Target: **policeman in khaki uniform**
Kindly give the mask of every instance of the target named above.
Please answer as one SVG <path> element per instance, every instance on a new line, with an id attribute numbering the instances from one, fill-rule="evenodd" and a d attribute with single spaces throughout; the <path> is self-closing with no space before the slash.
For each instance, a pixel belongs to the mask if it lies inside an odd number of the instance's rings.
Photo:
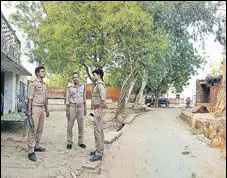
<path id="1" fill-rule="evenodd" d="M 32 82 L 29 83 L 28 92 L 28 108 L 27 115 L 32 117 L 34 121 L 34 130 L 30 127 L 29 126 L 28 135 L 28 153 L 29 151 L 28 158 L 32 161 L 37 161 L 36 157 L 35 152 L 44 152 L 46 148 L 42 148 L 40 145 L 40 141 L 43 131 L 44 119 L 45 117 L 44 112 L 46 112 L 46 117 L 49 117 L 49 112 L 47 106 L 47 99 L 46 94 L 47 88 L 43 80 L 45 76 L 45 68 L 42 66 L 40 66 L 35 69 L 35 73 L 37 77 L 37 79 Z"/>
<path id="2" fill-rule="evenodd" d="M 78 145 L 82 148 L 86 148 L 86 145 L 83 143 L 84 139 L 84 117 L 86 114 L 86 91 L 85 86 L 79 83 L 79 76 L 77 72 L 72 73 L 72 77 L 73 83 L 68 85 L 66 91 L 66 116 L 68 121 L 67 128 L 67 149 L 71 149 L 72 147 L 73 142 L 72 140 L 73 134 L 72 130 L 74 125 L 75 120 L 77 117 L 78 129 Z"/>
<path id="3" fill-rule="evenodd" d="M 104 120 L 104 116 L 106 112 L 107 107 L 106 100 L 106 89 L 105 85 L 103 81 L 103 72 L 101 69 L 97 69 L 92 72 L 93 76 L 93 80 L 95 83 L 92 93 L 91 108 L 94 109 L 94 131 L 95 143 L 96 151 L 91 152 L 90 155 L 91 156 L 90 161 L 96 161 L 101 160 L 104 152 L 104 135 L 103 128 Z"/>

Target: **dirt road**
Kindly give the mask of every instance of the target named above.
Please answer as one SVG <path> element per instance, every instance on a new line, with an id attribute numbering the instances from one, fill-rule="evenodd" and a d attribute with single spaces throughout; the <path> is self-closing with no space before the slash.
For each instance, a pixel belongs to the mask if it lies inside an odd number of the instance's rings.
<path id="1" fill-rule="evenodd" d="M 130 125 L 124 128 L 124 134 L 120 137 L 118 141 L 113 144 L 111 149 L 106 151 L 104 160 L 102 162 L 102 166 L 101 175 L 83 175 L 84 178 L 96 177 L 103 178 L 226 178 L 226 161 L 221 152 L 217 149 L 209 147 L 207 143 L 204 142 L 205 139 L 201 139 L 202 135 L 194 135 L 190 132 L 190 128 L 178 117 L 180 110 L 175 108 L 163 109 L 165 108 L 152 111 L 144 115 L 140 116 Z"/>
<path id="2" fill-rule="evenodd" d="M 65 111 L 55 111 L 50 113 L 50 117 L 46 119 L 44 123 L 44 130 L 43 135 L 41 141 L 41 146 L 46 147 L 46 152 L 37 152 L 37 162 L 32 162 L 28 160 L 27 143 L 27 138 L 22 136 L 22 130 L 17 127 L 19 126 L 12 126 L 12 128 L 1 131 L 1 177 L 4 178 L 60 178 L 65 177 L 72 178 L 71 171 L 75 173 L 80 169 L 84 162 L 88 160 L 90 151 L 93 151 L 95 147 L 94 142 L 93 125 L 89 115 L 86 116 L 85 121 L 85 125 L 84 142 L 87 146 L 86 150 L 81 148 L 77 145 L 78 139 L 77 123 L 76 121 L 73 130 L 73 139 L 74 143 L 72 149 L 73 150 L 66 150 L 66 134 L 67 122 L 65 114 Z M 111 112 L 110 110 L 106 117 L 106 118 L 111 117 Z M 88 110 L 88 114 L 92 111 Z"/>
<path id="3" fill-rule="evenodd" d="M 154 109 L 136 118 L 131 124 L 127 125 L 123 128 L 123 134 L 117 141 L 110 145 L 105 149 L 105 155 L 101 165 L 101 175 L 89 174 L 85 172 L 78 178 L 224 178 L 226 173 L 225 164 L 225 159 L 219 150 L 210 147 L 204 142 L 200 140 L 198 135 L 192 135 L 188 126 L 178 117 L 180 109 L 169 108 L 169 109 L 162 108 L 160 109 Z M 66 150 L 66 120 L 64 111 L 51 112 L 50 117 L 45 120 L 43 137 L 41 143 L 48 150 L 43 153 L 37 153 L 38 161 L 34 163 L 28 160 L 27 155 L 26 137 L 22 139 L 22 133 L 14 131 L 1 131 L 1 178 L 72 178 L 72 171 L 76 173 L 89 158 L 88 153 L 94 150 L 94 140 L 92 123 L 88 115 L 86 118 L 85 125 L 85 144 L 87 144 L 87 149 L 82 149 L 77 146 L 77 124 L 74 130 L 74 144 L 72 150 Z M 111 111 L 107 114 L 106 119 L 111 118 Z"/>

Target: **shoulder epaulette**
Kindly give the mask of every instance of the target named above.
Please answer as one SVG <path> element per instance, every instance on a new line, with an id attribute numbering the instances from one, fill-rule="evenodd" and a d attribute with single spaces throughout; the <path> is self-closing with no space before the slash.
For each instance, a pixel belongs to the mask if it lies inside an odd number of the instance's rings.
<path id="1" fill-rule="evenodd" d="M 72 84 L 70 82 L 67 87 L 67 88 L 72 87 Z"/>

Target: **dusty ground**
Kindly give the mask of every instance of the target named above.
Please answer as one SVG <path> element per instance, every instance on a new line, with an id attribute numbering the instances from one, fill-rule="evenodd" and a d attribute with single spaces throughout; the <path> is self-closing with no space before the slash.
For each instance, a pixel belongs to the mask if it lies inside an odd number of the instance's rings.
<path id="1" fill-rule="evenodd" d="M 74 137 L 74 144 L 72 150 L 66 150 L 66 129 L 67 121 L 65 115 L 65 111 L 54 111 L 50 113 L 50 117 L 45 120 L 44 127 L 44 131 L 41 142 L 41 145 L 45 147 L 47 151 L 43 153 L 36 153 L 38 159 L 35 163 L 28 160 L 27 155 L 27 148 L 26 137 L 22 137 L 22 130 L 18 124 L 10 125 L 10 127 L 4 129 L 1 133 L 1 178 L 10 178 L 15 177 L 19 178 L 54 177 L 72 177 L 71 172 L 73 171 L 74 173 L 89 159 L 88 154 L 94 150 L 94 145 L 93 124 L 91 120 L 91 116 L 89 116 L 90 110 L 88 110 L 88 114 L 85 119 L 85 143 L 88 147 L 86 149 L 82 149 L 77 146 L 77 125 L 76 121 L 73 131 Z M 110 121 L 114 114 L 114 109 L 109 109 L 106 115 L 105 120 L 106 120 L 105 129 L 109 126 Z M 114 129 L 109 127 L 108 129 Z"/>
<path id="2" fill-rule="evenodd" d="M 111 145 L 106 146 L 104 159 L 101 165 L 101 174 L 97 175 L 85 173 L 81 174 L 79 178 L 160 178 L 225 178 L 225 161 L 219 151 L 210 147 L 205 143 L 203 138 L 199 140 L 196 136 L 191 134 L 188 127 L 178 117 L 180 109 L 151 108 L 151 112 L 146 112 L 140 116 L 130 125 L 126 125 L 123 129 L 123 135 L 115 142 Z M 90 115 L 87 115 L 85 123 L 85 143 L 88 148 L 84 150 L 77 146 L 77 126 L 75 122 L 74 131 L 74 143 L 72 151 L 66 149 L 66 123 L 65 111 L 55 111 L 50 113 L 50 117 L 45 120 L 44 131 L 41 144 L 48 150 L 45 153 L 37 153 L 38 162 L 34 163 L 28 160 L 27 155 L 26 137 L 22 138 L 22 131 L 17 124 L 10 129 L 4 129 L 1 133 L 1 177 L 4 178 L 42 178 L 46 177 L 51 178 L 69 178 L 73 177 L 72 173 L 77 174 L 82 165 L 89 159 L 88 153 L 94 150 L 94 144 L 93 127 Z M 114 109 L 109 109 L 105 118 L 106 122 L 105 127 L 107 128 L 114 113 Z M 135 112 L 130 109 L 129 113 Z"/>

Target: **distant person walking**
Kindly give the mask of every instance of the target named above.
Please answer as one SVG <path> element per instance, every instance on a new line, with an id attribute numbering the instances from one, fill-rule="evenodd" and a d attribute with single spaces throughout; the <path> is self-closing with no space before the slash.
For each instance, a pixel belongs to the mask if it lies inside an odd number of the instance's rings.
<path id="1" fill-rule="evenodd" d="M 186 102 L 186 109 L 188 106 L 189 108 L 191 104 L 191 100 L 190 97 L 187 97 Z"/>

